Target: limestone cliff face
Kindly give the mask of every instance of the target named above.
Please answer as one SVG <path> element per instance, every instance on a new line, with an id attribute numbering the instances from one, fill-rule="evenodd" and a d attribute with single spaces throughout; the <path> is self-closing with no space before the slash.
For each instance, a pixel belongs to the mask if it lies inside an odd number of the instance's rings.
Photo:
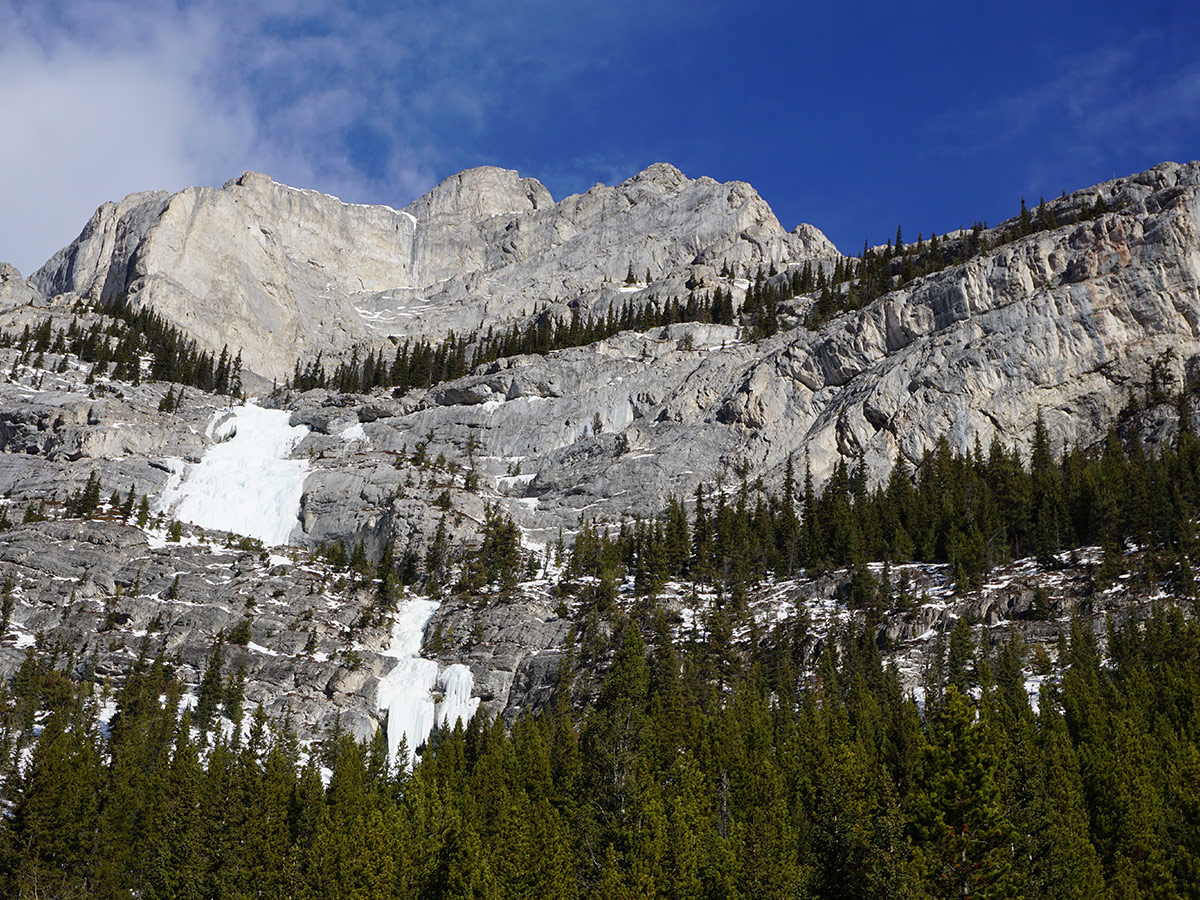
<path id="1" fill-rule="evenodd" d="M 70 293 L 106 300 L 124 293 L 137 305 L 152 307 L 215 352 L 225 345 L 242 350 L 245 369 L 266 379 L 287 377 L 297 359 L 397 336 L 439 337 L 522 318 L 547 302 L 573 300 L 589 306 L 612 298 L 631 265 L 640 278 L 648 269 L 654 279 L 685 278 L 691 266 L 715 261 L 741 265 L 836 257 L 836 249 L 811 225 L 788 234 L 749 185 L 686 178 L 672 166 L 659 163 L 616 187 L 599 186 L 556 203 L 539 181 L 488 166 L 456 174 L 405 209 L 345 204 L 324 194 L 277 185 L 265 176 L 249 172 L 219 189 L 191 188 L 175 194 L 137 194 L 99 208 L 77 240 L 56 255 L 31 279 L 46 296 Z"/>
<path id="2" fill-rule="evenodd" d="M 671 494 L 688 497 L 696 486 L 743 466 L 777 484 L 789 454 L 809 459 L 819 484 L 840 458 L 853 465 L 860 453 L 875 478 L 885 475 L 901 452 L 916 461 L 944 435 L 958 451 L 998 439 L 1025 450 L 1040 411 L 1056 448 L 1100 440 L 1132 392 L 1143 395 L 1152 362 L 1163 358 L 1176 387 L 1200 374 L 1200 165 L 1164 165 L 1143 175 L 1106 184 L 1061 201 L 1061 219 L 1100 196 L 1118 212 L 1029 235 L 910 284 L 813 332 L 800 327 L 751 344 L 733 327 L 683 323 L 644 334 L 625 333 L 593 345 L 538 357 L 516 357 L 406 400 L 367 427 L 376 452 L 399 450 L 433 433 L 429 452 L 463 459 L 472 443 L 480 448 L 475 463 L 509 499 L 510 511 L 542 541 L 586 518 L 656 513 Z M 320 397 L 297 400 L 297 414 L 304 419 Z"/>
<path id="3" fill-rule="evenodd" d="M 1200 163 L 1169 165 L 1081 192 L 1061 204 L 1060 221 L 1083 202 L 1102 197 L 1112 212 L 1092 220 L 1030 235 L 883 297 L 860 312 L 842 317 L 814 336 L 800 335 L 756 363 L 741 386 L 726 399 L 724 413 L 750 430 L 767 434 L 783 420 L 805 429 L 800 445 L 813 447 L 823 470 L 833 449 L 845 456 L 862 452 L 876 471 L 885 470 L 901 450 L 914 458 L 945 434 L 953 446 L 968 449 L 977 439 L 985 448 L 994 436 L 1024 446 L 1040 409 L 1058 447 L 1101 438 L 1132 390 L 1142 391 L 1152 361 L 1171 353 L 1168 369 L 1177 387 L 1200 371 Z"/>
<path id="4" fill-rule="evenodd" d="M 44 302 L 39 292 L 24 279 L 16 268 L 6 263 L 0 263 L 0 311 L 7 311 L 15 307 L 37 302 Z"/>
<path id="5" fill-rule="evenodd" d="M 120 201 L 106 203 L 96 210 L 77 239 L 54 255 L 30 280 L 44 294 L 74 293 L 90 299 L 106 298 L 121 292 L 132 276 L 128 268 L 139 245 L 166 208 L 169 198 L 167 192 L 151 192 L 134 193 Z"/>
<path id="6" fill-rule="evenodd" d="M 915 460 L 944 434 L 958 450 L 998 438 L 1024 446 L 1040 410 L 1057 445 L 1098 440 L 1162 353 L 1177 384 L 1200 373 L 1200 164 L 1168 165 L 1087 189 L 1051 204 L 1062 223 L 1101 198 L 1112 212 L 1017 239 L 910 284 L 811 333 L 800 326 L 752 344 L 736 328 L 694 324 L 612 338 L 591 347 L 508 361 L 369 415 L 374 452 L 396 452 L 436 431 L 431 451 L 462 459 L 473 436 L 517 515 L 546 534 L 575 526 L 580 515 L 651 513 L 672 493 L 689 496 L 696 482 L 745 464 L 777 478 L 789 453 L 808 458 L 819 481 L 839 458 L 863 457 L 874 475 L 885 473 L 901 452 Z M 298 353 L 385 334 L 434 335 L 518 318 L 550 290 L 599 304 L 618 301 L 626 270 L 714 275 L 723 260 L 736 265 L 829 258 L 833 247 L 810 226 L 786 233 L 761 199 L 746 184 L 688 178 L 661 163 L 614 187 L 599 186 L 555 204 L 540 183 L 500 168 L 475 169 L 451 178 L 404 211 L 354 206 L 248 174 L 222 188 L 136 196 L 98 210 L 81 237 L 30 280 L 48 293 L 129 290 L 208 344 L 241 346 L 257 372 L 283 374 Z M 308 495 L 313 540 L 356 530 L 337 510 L 340 487 L 314 476 Z M 318 396 L 297 401 L 297 415 L 314 421 L 311 405 L 325 402 Z M 519 460 L 523 475 L 512 481 L 504 473 Z M 10 290 L 32 290 L 13 275 Z"/>
<path id="7" fill-rule="evenodd" d="M 589 346 L 500 360 L 457 380 L 403 396 L 345 396 L 319 390 L 276 397 L 309 432 L 293 453 L 310 460 L 293 541 L 303 547 L 362 541 L 374 556 L 388 543 L 423 556 L 437 527 L 448 520 L 452 544 L 472 540 L 490 502 L 511 515 L 538 556 L 585 520 L 655 514 L 671 496 L 690 497 L 697 484 L 734 486 L 743 472 L 777 487 L 789 454 L 820 483 L 839 459 L 862 459 L 877 478 L 903 453 L 914 460 L 944 436 L 959 450 L 997 438 L 1024 449 L 1040 412 L 1056 446 L 1100 440 L 1131 393 L 1144 393 L 1152 361 L 1175 387 L 1200 381 L 1200 163 L 1170 164 L 1078 192 L 1050 204 L 1061 226 L 997 244 L 1001 229 L 988 233 L 991 250 L 908 284 L 811 332 L 799 325 L 757 342 L 736 326 L 690 323 L 612 336 Z M 150 305 L 208 347 L 236 346 L 259 375 L 286 374 L 296 357 L 394 335 L 436 335 L 517 319 L 542 302 L 569 299 L 594 310 L 623 299 L 625 272 L 649 270 L 664 296 L 690 279 L 739 290 L 719 269 L 833 259 L 834 248 L 809 225 L 787 233 L 748 185 L 687 178 L 659 164 L 615 187 L 601 186 L 555 203 L 540 183 L 497 168 L 461 172 L 403 211 L 355 206 L 248 174 L 220 188 L 139 194 L 100 208 L 77 240 L 28 280 L 0 264 L 0 329 L 15 336 L 51 317 L 59 330 L 77 318 L 84 331 L 103 322 L 99 311 L 75 309 L 74 298 L 129 296 Z M 253 640 L 233 654 L 248 666 L 250 699 L 318 736 L 339 710 L 353 734 L 368 736 L 378 720 L 374 684 L 390 664 L 382 623 L 360 626 L 378 599 L 368 584 L 338 586 L 337 574 L 303 551 L 290 561 L 192 528 L 181 545 L 166 541 L 164 526 L 63 520 L 24 523 L 0 537 L 0 581 L 15 574 L 19 644 L 0 642 L 0 674 L 12 673 L 37 634 L 78 651 L 99 647 L 100 672 L 122 672 L 148 632 L 181 661 L 186 680 L 196 683 L 213 636 L 255 609 Z M 14 526 L 41 499 L 63 501 L 98 473 L 106 491 L 158 498 L 182 463 L 198 461 L 219 441 L 209 426 L 230 400 L 189 389 L 172 414 L 161 411 L 168 384 L 89 378 L 90 364 L 0 346 L 0 505 Z M 506 603 L 446 602 L 435 622 L 445 633 L 443 661 L 470 664 L 485 711 L 510 717 L 548 698 L 571 621 L 537 578 Z M 888 625 L 890 638 L 918 643 L 948 621 L 944 603 Z M 1019 596 L 1005 588 L 970 612 L 990 622 L 1013 620 L 1038 587 L 1031 579 Z M 1150 446 L 1172 440 L 1178 409 L 1164 402 L 1131 423 Z M 832 605 L 841 575 L 794 589 Z M 812 298 L 799 298 L 780 318 L 793 321 L 807 313 Z M 1101 198 L 1109 212 L 1066 224 Z M 178 573 L 188 575 L 187 592 L 168 597 Z"/>

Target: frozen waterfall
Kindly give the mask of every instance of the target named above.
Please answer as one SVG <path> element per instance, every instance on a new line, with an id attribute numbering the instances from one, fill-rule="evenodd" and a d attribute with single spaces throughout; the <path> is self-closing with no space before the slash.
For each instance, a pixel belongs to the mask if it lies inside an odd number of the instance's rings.
<path id="1" fill-rule="evenodd" d="M 160 497 L 159 508 L 177 518 L 205 528 L 218 529 L 257 538 L 267 545 L 285 544 L 297 523 L 304 481 L 308 471 L 308 460 L 288 458 L 294 447 L 308 434 L 308 427 L 289 425 L 290 413 L 247 404 L 214 416 L 208 427 L 209 436 L 221 440 L 208 449 L 199 463 L 186 468 L 180 466 Z"/>
<path id="2" fill-rule="evenodd" d="M 479 707 L 479 698 L 471 696 L 473 677 L 468 666 L 456 663 L 441 670 L 437 661 L 419 656 L 425 628 L 440 603 L 426 599 L 411 599 L 403 602 L 394 621 L 391 644 L 385 655 L 398 658 L 396 664 L 380 681 L 377 696 L 378 708 L 387 710 L 387 737 L 390 762 L 412 765 L 417 748 L 426 741 L 436 722 L 452 726 L 461 718 L 465 725 Z M 408 758 L 402 761 L 396 760 L 402 737 L 407 742 Z M 435 699 L 434 692 L 440 687 L 443 695 L 440 702 Z"/>

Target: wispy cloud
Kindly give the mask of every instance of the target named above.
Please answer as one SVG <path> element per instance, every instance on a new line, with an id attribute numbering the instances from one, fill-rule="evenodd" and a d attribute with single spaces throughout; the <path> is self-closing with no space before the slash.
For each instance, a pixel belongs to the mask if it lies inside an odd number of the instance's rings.
<path id="1" fill-rule="evenodd" d="M 623 54 L 622 73 L 630 71 L 629 46 L 657 27 L 677 40 L 689 27 L 676 0 L 646 9 L 630 0 L 582 6 L 550 0 L 428 2 L 424 0 L 262 0 L 0 0 L 0 19 L 6 30 L 0 46 L 0 106 L 7 114 L 6 137 L 0 144 L 0 260 L 15 262 L 26 274 L 73 237 L 96 205 L 135 190 L 221 183 L 248 168 L 264 171 L 280 181 L 330 192 L 350 201 L 403 205 L 455 170 L 475 163 L 538 164 L 537 175 L 569 185 L 628 177 L 635 169 L 612 161 L 612 150 L 571 150 L 551 163 L 496 146 L 496 137 L 540 127 L 548 137 L 560 133 L 556 108 L 564 103 L 585 120 L 591 114 L 589 90 L 604 93 L 615 58 Z"/>
<path id="2" fill-rule="evenodd" d="M 215 170 L 239 157 L 253 139 L 253 120 L 244 104 L 225 102 L 204 89 L 198 70 L 213 52 L 213 36 L 195 21 L 138 20 L 136 29 L 123 15 L 101 35 L 91 28 L 90 16 L 58 19 L 71 25 L 48 24 L 46 12 L 0 3 L 0 18 L 10 26 L 0 50 L 0 106 L 6 113 L 5 139 L 0 142 L 0 189 L 4 210 L 0 220 L 0 258 L 15 262 L 26 274 L 74 234 L 99 202 L 149 187 L 180 188 L 190 181 L 207 181 Z"/>
<path id="3" fill-rule="evenodd" d="M 930 154 L 985 160 L 1018 147 L 1029 161 L 1026 183 L 1021 186 L 1028 194 L 1054 186 L 1069 188 L 1084 186 L 1062 181 L 1083 171 L 1095 180 L 1128 173 L 1122 170 L 1104 171 L 1105 165 L 1140 165 L 1169 158 L 1190 159 L 1198 153 L 1189 141 L 1200 121 L 1200 62 L 1159 72 L 1153 64 L 1162 35 L 1151 31 L 1127 37 L 1120 45 L 1101 47 L 1065 57 L 1047 72 L 1043 82 L 993 98 L 973 111 L 953 110 L 941 116 L 934 127 L 939 137 Z M 1039 146 L 1040 153 L 1028 152 L 1031 142 Z"/>
<path id="4" fill-rule="evenodd" d="M 253 5 L 220 0 L 181 4 L 104 0 L 0 1 L 6 36 L 0 47 L 0 107 L 6 112 L 6 136 L 0 143 L 0 260 L 12 261 L 27 274 L 73 236 L 96 205 L 135 190 L 219 183 L 249 167 L 266 171 L 278 180 L 329 191 L 351 200 L 407 203 L 433 184 L 447 148 L 469 143 L 503 101 L 509 68 L 536 65 L 537 55 L 518 33 L 527 16 L 497 16 L 494 8 L 473 2 L 448 10 L 424 3 L 381 4 L 373 11 L 331 0 L 279 0 Z"/>

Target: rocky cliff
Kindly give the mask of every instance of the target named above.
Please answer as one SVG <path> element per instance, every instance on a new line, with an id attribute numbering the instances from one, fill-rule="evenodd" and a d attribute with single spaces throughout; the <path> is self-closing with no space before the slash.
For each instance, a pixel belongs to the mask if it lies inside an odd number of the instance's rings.
<path id="1" fill-rule="evenodd" d="M 1143 396 L 1154 364 L 1175 388 L 1195 381 L 1200 363 L 1200 166 L 1167 165 L 1062 200 L 1061 218 L 1101 196 L 1120 211 L 1028 235 L 911 283 L 812 332 L 800 326 L 756 342 L 737 327 L 683 323 L 642 333 L 626 332 L 584 348 L 507 359 L 379 410 L 365 427 L 375 453 L 400 449 L 432 433 L 430 451 L 465 460 L 469 444 L 479 447 L 474 464 L 495 481 L 515 516 L 540 539 L 577 526 L 581 518 L 655 514 L 672 494 L 689 498 L 696 485 L 746 469 L 777 485 L 788 457 L 809 461 L 819 484 L 840 458 L 853 466 L 860 455 L 875 480 L 884 476 L 902 452 L 914 463 L 944 435 L 955 449 L 987 448 L 994 438 L 1025 451 L 1040 413 L 1056 449 L 1099 441 L 1132 395 Z M 293 399 L 298 418 L 312 421 L 320 394 Z"/>
<path id="2" fill-rule="evenodd" d="M 126 294 L 136 306 L 153 308 L 214 353 L 225 345 L 242 350 L 246 371 L 266 379 L 286 380 L 297 360 L 399 336 L 437 338 L 523 319 L 542 306 L 570 301 L 603 312 L 630 270 L 676 292 L 697 265 L 726 262 L 743 267 L 837 257 L 837 250 L 811 225 L 786 233 L 764 201 L 744 182 L 720 184 L 709 178 L 688 179 L 672 166 L 658 163 L 616 187 L 600 185 L 556 203 L 540 182 L 491 166 L 465 171 L 446 180 L 406 209 L 345 204 L 330 196 L 277 184 L 262 174 L 247 173 L 218 189 L 191 188 L 176 194 L 142 193 L 100 207 L 77 239 L 29 279 L 46 296 L 65 294 L 105 301 Z"/>
<path id="3" fill-rule="evenodd" d="M 377 681 L 389 671 L 388 635 L 367 576 L 346 577 L 314 555 L 324 545 L 361 546 L 373 564 L 389 546 L 426 566 L 440 525 L 450 546 L 471 546 L 494 503 L 517 523 L 529 568 L 513 595 L 449 599 L 432 618 L 443 662 L 469 664 L 485 711 L 511 715 L 546 702 L 578 611 L 554 597 L 552 549 L 591 519 L 607 523 L 658 513 L 670 497 L 756 479 L 778 488 L 787 458 L 809 462 L 819 484 L 840 459 L 880 480 L 901 454 L 915 463 L 944 436 L 959 451 L 997 439 L 1026 453 L 1039 414 L 1056 449 L 1099 442 L 1131 398 L 1194 387 L 1200 374 L 1200 163 L 1166 164 L 1055 200 L 1037 228 L 1014 220 L 974 235 L 975 250 L 810 329 L 803 324 L 820 300 L 814 291 L 781 304 L 782 331 L 757 340 L 747 326 L 692 322 L 621 332 L 581 347 L 491 361 L 463 377 L 396 396 L 280 391 L 265 401 L 308 429 L 289 454 L 307 465 L 285 552 L 188 530 L 180 544 L 165 542 L 171 488 L 229 436 L 214 428 L 232 401 L 189 388 L 171 410 L 175 385 L 113 379 L 51 338 L 60 331 L 116 333 L 104 303 L 120 295 L 155 311 L 207 349 L 240 348 L 249 371 L 265 379 L 286 377 L 298 358 L 409 337 L 432 337 L 521 321 L 544 304 L 602 313 L 613 304 L 722 288 L 745 297 L 750 271 L 774 266 L 785 279 L 810 262 L 829 271 L 837 251 L 811 226 L 786 232 L 749 185 L 688 178 L 660 164 L 615 187 L 600 186 L 556 203 L 538 182 L 501 169 L 476 169 L 449 179 L 405 210 L 355 206 L 248 174 L 220 188 L 137 194 L 99 209 L 78 238 L 29 279 L 0 267 L 0 331 L 13 336 L 53 323 L 43 348 L 0 347 L 0 505 L 13 525 L 44 499 L 55 517 L 95 474 L 108 492 L 147 494 L 156 518 L 140 528 L 108 507 L 106 523 L 29 521 L 0 534 L 0 576 L 15 577 L 20 599 L 0 668 L 15 669 L 27 647 L 67 646 L 116 673 L 142 640 L 177 656 L 194 682 L 213 637 L 250 616 L 253 638 L 233 653 L 250 669 L 250 696 L 315 736 L 339 709 L 357 734 L 375 728 Z M 930 602 L 884 628 L 912 675 L 931 636 L 956 614 L 944 572 L 923 569 Z M 979 619 L 999 626 L 1027 610 L 1035 584 L 1051 585 L 1064 611 L 1081 601 L 1062 577 L 1024 567 L 1005 582 L 968 600 Z M 765 589 L 751 600 L 767 617 L 808 606 L 836 623 L 849 575 L 843 572 Z M 1141 440 L 1168 443 L 1177 421 L 1161 402 L 1135 424 Z M 669 603 L 681 624 L 710 600 L 677 588 Z M 196 587 L 167 598 L 179 572 Z M 969 239 L 960 233 L 944 240 L 956 253 Z"/>

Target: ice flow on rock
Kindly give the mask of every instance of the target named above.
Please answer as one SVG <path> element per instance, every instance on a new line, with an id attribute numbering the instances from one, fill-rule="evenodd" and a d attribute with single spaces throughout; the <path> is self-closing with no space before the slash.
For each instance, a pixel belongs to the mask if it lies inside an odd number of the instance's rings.
<path id="1" fill-rule="evenodd" d="M 470 696 L 474 679 L 468 666 L 455 663 L 440 672 L 438 661 L 419 657 L 425 627 L 441 603 L 435 600 L 411 599 L 402 603 L 393 625 L 391 645 L 384 655 L 397 657 L 396 666 L 381 679 L 377 692 L 377 707 L 387 710 L 387 734 L 389 757 L 392 764 L 412 765 L 416 751 L 427 739 L 436 722 L 452 726 L 460 719 L 466 724 L 479 706 L 479 698 Z M 406 741 L 408 755 L 406 760 L 397 760 L 401 738 Z M 441 702 L 435 701 L 434 690 L 440 686 L 442 690 Z"/>
<path id="2" fill-rule="evenodd" d="M 215 416 L 209 427 L 210 435 L 222 440 L 208 449 L 201 461 L 184 472 L 181 480 L 169 483 L 160 500 L 160 508 L 177 518 L 205 528 L 224 530 L 253 537 L 270 546 L 286 543 L 298 519 L 303 486 L 309 467 L 308 460 L 288 458 L 294 447 L 309 433 L 307 426 L 290 426 L 288 412 L 247 404 L 233 409 L 227 417 Z"/>

